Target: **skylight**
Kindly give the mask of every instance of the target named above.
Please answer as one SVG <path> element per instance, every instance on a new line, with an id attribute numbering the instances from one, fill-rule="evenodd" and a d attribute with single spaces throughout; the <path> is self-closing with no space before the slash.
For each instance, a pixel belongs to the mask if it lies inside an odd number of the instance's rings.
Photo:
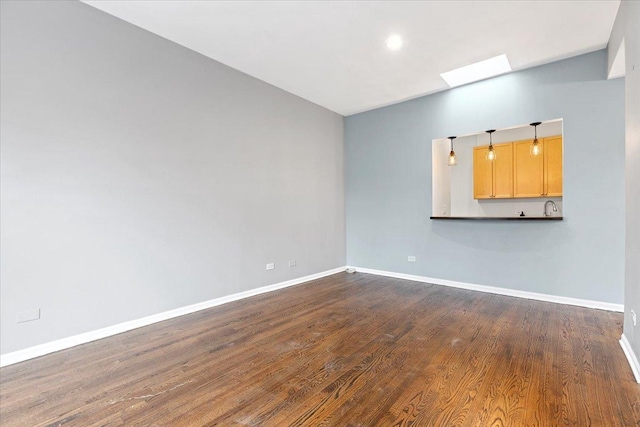
<path id="1" fill-rule="evenodd" d="M 459 68 L 440 74 L 450 87 L 454 87 L 481 80 L 509 72 L 512 70 L 505 53 L 498 56 Z"/>

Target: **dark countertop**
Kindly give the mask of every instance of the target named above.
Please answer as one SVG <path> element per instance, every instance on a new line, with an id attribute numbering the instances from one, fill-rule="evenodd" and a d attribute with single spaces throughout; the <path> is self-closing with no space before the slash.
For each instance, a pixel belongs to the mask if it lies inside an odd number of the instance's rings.
<path id="1" fill-rule="evenodd" d="M 533 220 L 544 221 L 563 220 L 563 216 L 524 216 L 502 217 L 468 217 L 446 216 L 431 216 L 430 219 L 435 220 L 521 220 L 519 221 Z"/>

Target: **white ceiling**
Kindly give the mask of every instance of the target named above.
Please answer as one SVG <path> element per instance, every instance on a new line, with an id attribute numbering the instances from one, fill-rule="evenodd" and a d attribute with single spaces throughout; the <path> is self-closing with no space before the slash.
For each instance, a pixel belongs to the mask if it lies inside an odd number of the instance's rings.
<path id="1" fill-rule="evenodd" d="M 513 69 L 518 70 L 604 48 L 607 44 L 620 1 L 405 1 L 158 1 L 111 1 L 84 1 L 95 7 L 257 78 L 343 115 L 348 115 L 447 89 L 439 74 L 461 66 L 506 53 Z M 385 40 L 390 34 L 400 34 L 403 39 L 403 48 L 396 52 L 386 49 Z"/>

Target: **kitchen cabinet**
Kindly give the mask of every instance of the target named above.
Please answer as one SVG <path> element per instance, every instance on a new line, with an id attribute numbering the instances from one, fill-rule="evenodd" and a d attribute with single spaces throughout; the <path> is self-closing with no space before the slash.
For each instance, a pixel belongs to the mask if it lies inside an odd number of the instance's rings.
<path id="1" fill-rule="evenodd" d="M 545 152 L 544 147 L 539 155 L 533 157 L 530 153 L 530 149 L 533 140 L 514 141 L 514 176 L 513 180 L 514 184 L 514 197 L 523 198 L 528 197 L 532 198 L 544 196 L 543 170 L 544 158 L 543 152 Z M 544 144 L 541 140 L 539 143 L 543 146 Z"/>
<path id="2" fill-rule="evenodd" d="M 494 144 L 494 148 L 496 153 L 496 159 L 492 161 L 486 160 L 487 146 L 474 147 L 473 155 L 474 187 L 474 198 L 479 199 L 502 198 L 513 198 L 513 144 L 508 143 L 504 144 Z"/>
<path id="3" fill-rule="evenodd" d="M 528 198 L 562 196 L 562 136 L 539 138 L 542 149 L 541 155 L 535 156 L 530 155 L 531 140 L 518 141 L 513 143 L 514 149 L 514 173 L 513 182 L 515 198 Z"/>
<path id="4" fill-rule="evenodd" d="M 562 136 L 557 136 L 553 137 L 544 138 L 543 154 L 544 156 L 544 196 L 563 196 L 563 149 Z"/>

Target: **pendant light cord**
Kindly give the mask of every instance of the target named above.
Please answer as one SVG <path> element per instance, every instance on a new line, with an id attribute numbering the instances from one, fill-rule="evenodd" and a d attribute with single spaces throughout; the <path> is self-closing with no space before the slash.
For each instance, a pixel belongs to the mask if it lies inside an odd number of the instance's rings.
<path id="1" fill-rule="evenodd" d="M 534 122 L 529 124 L 534 127 L 534 141 L 537 140 L 537 126 L 543 123 L 541 122 Z"/>

